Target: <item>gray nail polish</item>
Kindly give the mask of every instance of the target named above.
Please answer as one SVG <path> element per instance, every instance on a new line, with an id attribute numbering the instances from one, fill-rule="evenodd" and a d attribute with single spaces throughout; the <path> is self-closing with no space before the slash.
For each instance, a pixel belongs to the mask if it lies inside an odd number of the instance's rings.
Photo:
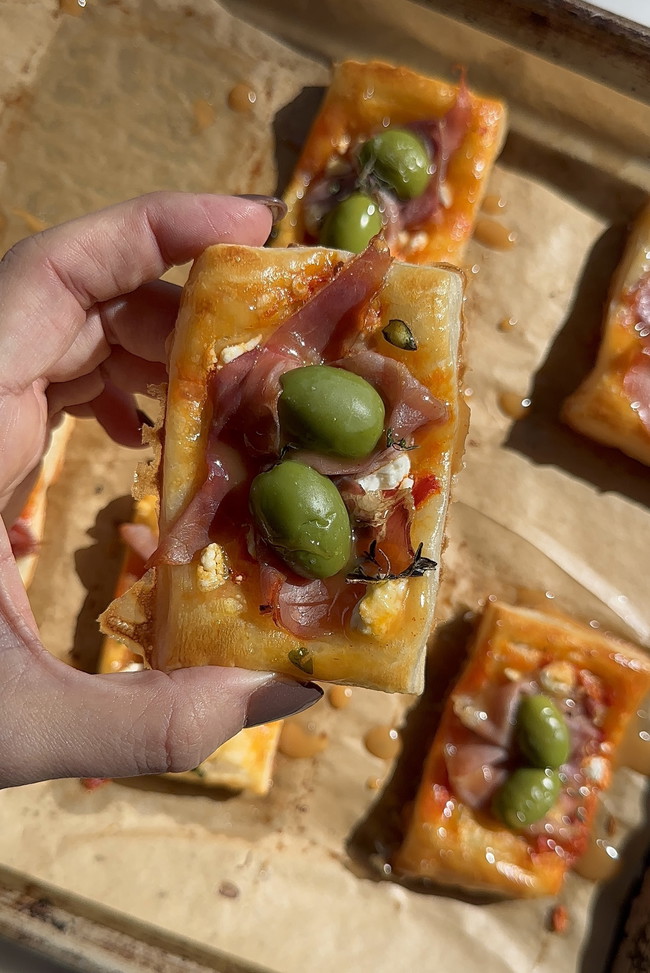
<path id="1" fill-rule="evenodd" d="M 323 696 L 323 690 L 314 683 L 301 683 L 293 679 L 280 677 L 264 684 L 252 693 L 249 699 L 244 723 L 244 727 L 250 727 L 296 715 L 314 704 Z"/>
<path id="2" fill-rule="evenodd" d="M 272 196 L 253 194 L 241 194 L 238 198 L 244 199 L 259 203 L 267 207 L 271 213 L 274 225 L 282 220 L 287 215 L 287 206 L 282 200 L 276 197 Z"/>

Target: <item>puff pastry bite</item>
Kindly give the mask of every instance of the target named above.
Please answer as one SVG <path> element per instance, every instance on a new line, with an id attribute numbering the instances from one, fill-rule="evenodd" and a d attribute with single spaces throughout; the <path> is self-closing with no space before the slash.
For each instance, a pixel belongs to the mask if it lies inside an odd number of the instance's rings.
<path id="1" fill-rule="evenodd" d="M 19 515 L 9 529 L 8 536 L 22 580 L 26 588 L 31 584 L 36 570 L 45 524 L 47 494 L 48 488 L 57 480 L 63 465 L 67 445 L 75 420 L 67 414 L 53 432 L 33 486 Z"/>
<path id="2" fill-rule="evenodd" d="M 222 787 L 234 790 L 244 790 L 262 796 L 269 792 L 272 782 L 273 765 L 282 724 L 275 722 L 244 729 L 221 746 L 194 769 L 189 772 L 163 775 L 170 779 L 208 787 Z M 121 526 L 120 533 L 126 545 L 126 552 L 116 588 L 116 596 L 122 594 L 142 575 L 146 561 L 156 548 L 158 531 L 156 507 L 157 503 L 155 496 L 145 496 L 136 503 L 132 521 Z M 107 636 L 104 641 L 100 657 L 99 671 L 103 673 L 127 672 L 141 670 L 144 664 L 141 656 L 134 653 L 125 645 Z"/>
<path id="3" fill-rule="evenodd" d="M 376 61 L 365 63 L 347 61 L 335 66 L 332 82 L 306 142 L 284 197 L 290 211 L 279 228 L 276 243 L 281 246 L 318 243 L 357 251 L 382 227 L 394 255 L 411 263 L 460 262 L 470 238 L 493 164 L 503 144 L 506 130 L 506 108 L 501 102 L 476 95 L 467 88 L 463 77 L 459 86 L 419 75 L 408 69 Z"/>
<path id="4" fill-rule="evenodd" d="M 609 786 L 613 763 L 627 723 L 650 688 L 650 660 L 641 650 L 571 620 L 494 602 L 486 607 L 466 668 L 448 700 L 425 767 L 407 834 L 394 863 L 398 872 L 467 888 L 488 890 L 511 896 L 528 897 L 557 894 L 567 870 L 585 850 L 599 792 Z"/>
<path id="5" fill-rule="evenodd" d="M 564 402 L 563 419 L 576 430 L 606 445 L 612 446 L 650 466 L 650 202 L 640 214 L 633 228 L 621 262 L 612 281 L 609 299 L 605 314 L 603 338 L 594 369 L 580 387 Z"/>
<path id="6" fill-rule="evenodd" d="M 459 271 L 394 264 L 385 246 L 377 240 L 357 256 L 324 249 L 258 249 L 223 244 L 207 250 L 196 262 L 184 294 L 171 357 L 162 464 L 161 542 L 142 581 L 109 607 L 100 620 L 104 630 L 144 656 L 152 667 L 167 669 L 204 664 L 230 665 L 403 692 L 421 691 L 426 640 L 434 618 L 437 573 L 455 454 L 465 435 L 465 413 L 459 399 L 459 353 L 463 280 Z"/>

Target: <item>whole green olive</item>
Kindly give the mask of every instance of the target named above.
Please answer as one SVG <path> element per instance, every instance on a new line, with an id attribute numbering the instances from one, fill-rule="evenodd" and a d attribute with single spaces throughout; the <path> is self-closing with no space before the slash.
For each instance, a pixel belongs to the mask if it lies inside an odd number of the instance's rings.
<path id="1" fill-rule="evenodd" d="M 325 219 L 319 234 L 319 243 L 324 246 L 356 253 L 363 251 L 375 235 L 381 231 L 383 223 L 377 203 L 367 195 L 360 193 L 355 193 L 341 201 L 331 210 Z"/>
<path id="2" fill-rule="evenodd" d="M 427 148 L 418 136 L 407 130 L 396 128 L 389 128 L 366 141 L 360 149 L 359 160 L 363 169 L 369 168 L 381 181 L 385 183 L 403 200 L 419 197 L 424 193 L 431 178 L 430 170 L 431 162 Z"/>
<path id="3" fill-rule="evenodd" d="M 255 477 L 251 485 L 249 500 L 251 510 L 258 528 L 267 542 L 297 574 L 305 578 L 318 579 L 331 577 L 343 569 L 350 559 L 352 540 L 349 516 L 340 494 L 332 481 L 306 465 L 291 461 L 285 461 Z"/>
<path id="4" fill-rule="evenodd" d="M 356 459 L 364 458 L 372 452 L 383 432 L 385 409 L 381 396 L 365 379 L 344 369 L 323 365 L 312 365 L 290 370 L 280 377 L 281 391 L 278 407 L 281 429 L 285 440 L 322 453 Z"/>
<path id="5" fill-rule="evenodd" d="M 558 768 L 568 759 L 570 748 L 569 730 L 566 721 L 554 702 L 548 697 L 542 694 L 524 697 L 517 711 L 515 733 L 520 749 L 532 766 L 540 768 Z"/>
<path id="6" fill-rule="evenodd" d="M 494 813 L 510 830 L 521 830 L 545 816 L 558 799 L 561 785 L 557 771 L 549 768 L 520 768 L 513 772 L 495 794 L 492 807 Z"/>

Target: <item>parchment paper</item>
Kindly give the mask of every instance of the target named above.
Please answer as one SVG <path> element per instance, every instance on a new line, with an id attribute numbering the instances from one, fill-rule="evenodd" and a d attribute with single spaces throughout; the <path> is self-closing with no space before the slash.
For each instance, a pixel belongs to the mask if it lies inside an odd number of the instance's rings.
<path id="1" fill-rule="evenodd" d="M 648 108 L 617 95 L 607 104 L 621 112 L 620 143 L 609 110 L 606 147 L 590 139 L 589 112 L 602 90 L 583 81 L 565 85 L 561 117 L 554 112 L 564 74 L 504 45 L 406 2 L 374 5 L 371 31 L 346 34 L 347 24 L 362 7 L 328 0 L 316 10 L 284 0 L 278 5 L 241 4 L 241 11 L 264 18 L 277 34 L 298 32 L 312 51 L 382 54 L 432 72 L 450 59 L 436 44 L 466 38 L 462 59 L 492 93 L 510 90 L 519 64 L 527 82 L 518 95 L 514 129 L 490 186 L 508 202 L 502 221 L 518 235 L 515 249 L 495 253 L 473 242 L 468 257 L 467 356 L 472 424 L 450 521 L 440 601 L 441 633 L 433 643 L 429 685 L 423 703 L 356 690 L 344 712 L 322 701 L 302 722 L 330 735 L 329 748 L 312 760 L 278 758 L 275 785 L 267 800 L 193 790 L 156 779 L 113 783 L 89 793 L 76 780 L 47 783 L 0 792 L 0 862 L 188 938 L 278 971 L 450 969 L 513 973 L 602 969 L 626 885 L 643 848 L 644 795 L 641 777 L 622 769 L 605 803 L 622 828 L 633 827 L 626 874 L 602 890 L 572 875 L 561 897 L 571 919 L 564 936 L 546 929 L 551 901 L 479 903 L 396 884 L 381 868 L 383 856 L 399 831 L 399 807 L 412 794 L 446 680 L 463 658 L 464 614 L 490 595 L 516 599 L 523 588 L 552 593 L 552 602 L 588 620 L 650 646 L 650 602 L 647 591 L 649 471 L 562 428 L 556 418 L 562 398 L 575 387 L 594 357 L 607 281 L 619 254 L 622 225 L 632 216 L 650 179 L 643 157 Z M 77 16 L 57 15 L 50 4 L 10 4 L 12 31 L 0 33 L 0 52 L 12 47 L 11 76 L 2 87 L 0 198 L 6 247 L 32 229 L 144 191 L 160 188 L 267 193 L 287 174 L 318 101 L 311 89 L 326 82 L 327 67 L 244 23 L 210 0 L 90 2 Z M 100 643 L 94 618 L 111 597 L 120 558 L 114 527 L 127 517 L 135 453 L 118 449 L 92 424 L 79 421 L 61 480 L 51 491 L 46 538 L 31 596 L 45 642 L 61 658 L 92 669 Z M 366 751 L 362 737 L 372 726 L 405 721 L 404 752 L 393 768 Z M 531 395 L 527 417 L 514 422 L 498 408 L 502 391 Z M 249 115 L 228 109 L 228 92 L 238 83 L 248 83 L 258 97 Z M 212 107 L 215 123 L 205 126 L 199 99 Z M 218 894 L 223 881 L 237 885 L 236 899 Z M 519 321 L 507 334 L 497 327 L 508 316 Z M 551 125 L 560 133 L 557 144 L 543 143 Z M 323 27 L 323 9 L 341 16 Z M 640 157 L 628 154 L 636 131 Z M 384 791 L 367 787 L 382 778 Z"/>

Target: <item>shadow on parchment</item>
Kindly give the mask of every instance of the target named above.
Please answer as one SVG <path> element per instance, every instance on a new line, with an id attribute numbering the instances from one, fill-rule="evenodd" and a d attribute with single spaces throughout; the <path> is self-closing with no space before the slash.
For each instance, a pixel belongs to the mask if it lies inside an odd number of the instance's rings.
<path id="1" fill-rule="evenodd" d="M 564 399 L 574 391 L 593 367 L 601 338 L 603 314 L 611 278 L 620 258 L 626 235 L 625 226 L 615 226 L 607 230 L 598 240 L 589 254 L 573 305 L 544 362 L 536 374 L 530 397 L 532 404 L 524 417 L 513 424 L 505 445 L 525 455 L 538 464 L 558 466 L 573 476 L 589 482 L 602 492 L 616 492 L 650 508 L 650 478 L 646 467 L 615 449 L 603 446 L 575 432 L 561 421 L 560 412 Z"/>
<path id="2" fill-rule="evenodd" d="M 113 598 L 124 554 L 124 548 L 119 538 L 118 527 L 131 519 L 133 500 L 129 495 L 115 499 L 99 512 L 95 523 L 88 533 L 94 542 L 90 547 L 78 549 L 75 553 L 75 567 L 80 580 L 87 592 L 85 600 L 77 620 L 71 653 L 71 659 L 76 668 L 89 672 L 97 672 L 100 650 L 104 636 L 100 633 L 97 618 Z"/>
<path id="3" fill-rule="evenodd" d="M 391 873 L 385 865 L 393 856 L 403 837 L 407 816 L 421 780 L 422 770 L 440 720 L 447 695 L 457 680 L 467 656 L 467 650 L 474 626 L 473 616 L 463 612 L 438 628 L 428 654 L 424 693 L 411 709 L 401 730 L 402 750 L 390 779 L 374 804 L 348 837 L 346 847 L 351 870 L 362 877 L 377 881 L 385 880 Z M 419 893 L 449 897 L 477 904 L 494 901 L 495 897 L 487 893 L 475 893 L 427 882 L 400 879 L 400 884 Z"/>
<path id="4" fill-rule="evenodd" d="M 284 193 L 312 124 L 320 107 L 326 88 L 319 86 L 311 86 L 303 89 L 292 102 L 280 109 L 276 114 L 273 121 L 277 175 L 275 194 L 280 197 Z"/>
<path id="5" fill-rule="evenodd" d="M 590 925 L 587 931 L 580 965 L 576 973 L 609 973 L 613 968 L 616 955 L 621 945 L 633 900 L 640 890 L 645 869 L 650 866 L 650 850 L 648 830 L 642 827 L 630 835 L 623 849 L 623 867 L 609 880 L 600 884 L 599 889 L 591 908 Z M 646 791 L 646 820 L 649 811 L 648 796 Z"/>
<path id="6" fill-rule="evenodd" d="M 515 130 L 510 130 L 498 163 L 549 186 L 569 199 L 575 204 L 591 211 L 609 223 L 613 224 L 630 221 L 647 201 L 647 193 L 641 188 L 599 167 L 596 160 L 594 164 L 572 157 L 560 149 L 533 139 Z"/>

